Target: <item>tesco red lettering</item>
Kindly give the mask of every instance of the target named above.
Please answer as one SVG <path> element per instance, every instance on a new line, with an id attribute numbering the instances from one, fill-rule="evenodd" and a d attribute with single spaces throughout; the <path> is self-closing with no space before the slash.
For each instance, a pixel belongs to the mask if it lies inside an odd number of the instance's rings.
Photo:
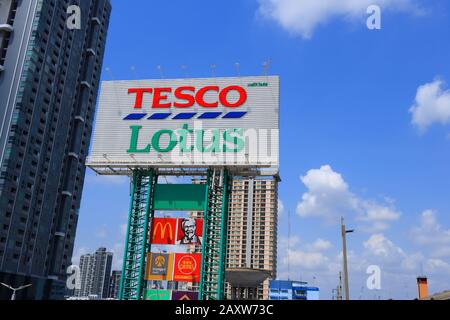
<path id="1" fill-rule="evenodd" d="M 171 93 L 172 89 L 170 88 L 154 88 L 153 103 L 153 108 L 170 108 L 171 104 L 170 102 L 164 103 L 161 102 L 165 100 L 169 97 L 168 96 L 161 93 Z"/>
<path id="2" fill-rule="evenodd" d="M 195 91 L 195 87 L 185 86 L 184 87 L 180 87 L 175 90 L 175 97 L 179 98 L 178 99 L 178 102 L 174 102 L 174 107 L 180 108 L 184 108 L 193 106 L 195 102 L 195 99 L 193 95 Z M 184 93 L 184 92 L 188 91 L 192 92 L 192 94 Z M 185 103 L 180 103 L 179 101 L 184 99 Z"/>
<path id="3" fill-rule="evenodd" d="M 137 109 L 138 109 L 142 108 L 143 94 L 146 93 L 152 93 L 153 91 L 153 89 L 149 88 L 132 88 L 128 89 L 128 94 L 135 93 L 136 95 L 135 104 L 134 108 Z"/>
<path id="4" fill-rule="evenodd" d="M 176 88 L 128 88 L 128 94 L 135 94 L 135 100 L 134 109 L 142 109 L 143 99 L 145 94 L 153 94 L 151 108 L 168 108 L 172 107 L 179 108 L 187 108 L 191 107 L 196 103 L 200 106 L 206 108 L 217 108 L 219 103 L 225 107 L 234 108 L 241 106 L 247 101 L 247 92 L 243 87 L 231 85 L 222 89 L 222 90 L 217 86 L 206 86 L 198 89 L 191 86 L 184 86 Z M 229 101 L 228 98 L 229 94 L 234 91 L 238 93 L 238 97 L 237 101 Z M 206 101 L 205 97 L 207 93 L 214 93 L 214 98 L 210 98 L 210 100 Z M 169 96 L 172 92 L 176 101 L 172 102 L 170 101 Z"/>
<path id="5" fill-rule="evenodd" d="M 204 95 L 209 91 L 214 91 L 218 93 L 219 91 L 219 87 L 217 86 L 207 86 L 205 87 L 204 87 L 199 90 L 198 91 L 195 97 L 197 102 L 200 106 L 208 108 L 213 107 L 218 107 L 218 101 L 211 103 L 206 102 L 204 99 Z"/>
<path id="6" fill-rule="evenodd" d="M 224 88 L 220 93 L 219 98 L 221 102 L 225 107 L 229 107 L 232 108 L 237 107 L 241 105 L 245 102 L 247 98 L 247 94 L 245 90 L 242 87 L 238 86 L 231 86 Z M 231 103 L 227 100 L 227 96 L 230 91 L 237 91 L 239 94 L 239 99 L 235 103 Z"/>

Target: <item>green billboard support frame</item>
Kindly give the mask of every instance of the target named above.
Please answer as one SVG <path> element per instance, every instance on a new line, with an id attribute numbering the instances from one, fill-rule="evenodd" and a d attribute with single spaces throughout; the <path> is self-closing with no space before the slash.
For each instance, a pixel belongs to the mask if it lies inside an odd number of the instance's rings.
<path id="1" fill-rule="evenodd" d="M 149 238 L 149 227 L 154 216 L 154 211 L 172 211 L 176 210 L 187 211 L 204 211 L 201 275 L 200 279 L 199 300 L 220 300 L 224 299 L 226 250 L 228 219 L 228 205 L 231 177 L 226 169 L 218 170 L 208 170 L 207 174 L 206 185 L 157 184 L 157 176 L 154 169 L 133 171 L 129 213 L 122 272 L 119 291 L 119 300 L 144 300 L 144 290 L 146 286 L 145 273 L 147 256 L 151 249 Z"/>
<path id="2" fill-rule="evenodd" d="M 118 300 L 142 300 L 145 279 L 146 255 L 150 250 L 150 246 L 148 243 L 149 223 L 154 214 L 153 207 L 153 192 L 157 179 L 156 172 L 152 169 L 147 171 L 143 171 L 137 170 L 133 172 L 130 205 L 125 246 L 124 251 L 124 257 Z"/>
<path id="3" fill-rule="evenodd" d="M 223 300 L 224 296 L 225 282 L 226 248 L 228 220 L 228 203 L 230 191 L 230 177 L 227 169 L 222 170 L 208 171 L 207 178 L 207 191 L 205 204 L 202 252 L 202 264 L 199 293 L 199 300 Z"/>

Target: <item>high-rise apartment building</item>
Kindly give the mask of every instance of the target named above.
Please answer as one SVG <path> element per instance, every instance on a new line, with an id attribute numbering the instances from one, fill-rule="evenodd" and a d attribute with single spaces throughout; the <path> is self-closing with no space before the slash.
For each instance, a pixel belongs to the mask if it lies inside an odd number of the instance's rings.
<path id="1" fill-rule="evenodd" d="M 252 269 L 264 272 L 270 276 L 256 288 L 244 288 L 255 292 L 253 298 L 268 300 L 269 296 L 269 279 L 276 279 L 277 265 L 277 235 L 278 213 L 278 180 L 274 178 L 240 178 L 234 177 L 232 184 L 232 188 L 229 201 L 227 249 L 226 270 Z M 233 299 L 231 286 L 227 283 L 225 293 L 226 299 Z M 193 183 L 204 183 L 204 179 L 193 180 Z M 200 217 L 202 213 L 196 212 L 192 216 Z"/>
<path id="2" fill-rule="evenodd" d="M 105 299 L 109 297 L 109 293 L 113 253 L 106 251 L 106 248 L 99 248 L 95 253 L 82 255 L 80 258 L 80 278 L 81 288 L 76 290 L 75 291 L 75 296 L 82 297 L 97 296 L 98 299 Z"/>
<path id="3" fill-rule="evenodd" d="M 267 300 L 269 296 L 269 279 L 276 279 L 277 265 L 277 235 L 278 213 L 278 181 L 272 178 L 268 179 L 249 179 L 234 179 L 233 182 L 229 206 L 228 242 L 227 247 L 227 269 L 252 269 L 268 271 L 270 275 L 257 289 L 256 298 Z M 226 295 L 229 300 L 232 296 L 230 286 L 227 286 Z"/>
<path id="4" fill-rule="evenodd" d="M 112 299 L 118 299 L 120 284 L 121 275 L 121 271 L 117 270 L 113 270 L 111 275 L 109 287 L 109 292 L 108 297 Z"/>
<path id="5" fill-rule="evenodd" d="M 85 159 L 88 151 L 111 7 L 110 0 L 0 0 L 0 281 L 15 286 L 32 283 L 31 287 L 18 293 L 17 299 L 45 299 L 61 297 L 64 291 L 67 266 L 71 266 L 71 261 L 85 172 Z M 80 29 L 69 29 L 66 22 L 73 14 L 66 11 L 70 5 L 77 5 L 80 10 Z M 6 288 L 0 287 L 0 299 L 8 298 L 10 294 Z"/>

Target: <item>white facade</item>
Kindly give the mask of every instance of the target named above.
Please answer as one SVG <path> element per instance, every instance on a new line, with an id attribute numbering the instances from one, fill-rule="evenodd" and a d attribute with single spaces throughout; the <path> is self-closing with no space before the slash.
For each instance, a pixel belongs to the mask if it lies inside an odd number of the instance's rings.
<path id="1" fill-rule="evenodd" d="M 102 83 L 92 151 L 86 164 L 93 168 L 101 168 L 176 167 L 199 167 L 231 165 L 235 166 L 273 168 L 278 172 L 279 124 L 279 76 L 259 76 L 253 77 L 194 79 L 123 81 L 106 81 Z"/>

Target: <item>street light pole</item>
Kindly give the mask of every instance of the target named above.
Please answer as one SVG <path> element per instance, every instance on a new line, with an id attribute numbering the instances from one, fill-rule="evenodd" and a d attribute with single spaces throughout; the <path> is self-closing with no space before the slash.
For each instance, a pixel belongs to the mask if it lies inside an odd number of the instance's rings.
<path id="1" fill-rule="evenodd" d="M 6 284 L 2 283 L 0 283 L 0 285 L 2 285 L 9 289 L 13 291 L 13 293 L 11 297 L 11 300 L 16 300 L 16 292 L 26 288 L 32 286 L 32 284 L 30 284 L 18 287 L 19 288 L 14 288 Z"/>
<path id="2" fill-rule="evenodd" d="M 346 238 L 346 234 L 349 233 L 353 232 L 355 230 L 346 230 L 346 227 L 344 223 L 344 217 L 341 217 L 341 232 L 342 236 L 343 254 L 343 264 L 344 270 L 345 296 L 345 300 L 349 300 L 349 289 L 348 274 L 347 257 Z"/>

